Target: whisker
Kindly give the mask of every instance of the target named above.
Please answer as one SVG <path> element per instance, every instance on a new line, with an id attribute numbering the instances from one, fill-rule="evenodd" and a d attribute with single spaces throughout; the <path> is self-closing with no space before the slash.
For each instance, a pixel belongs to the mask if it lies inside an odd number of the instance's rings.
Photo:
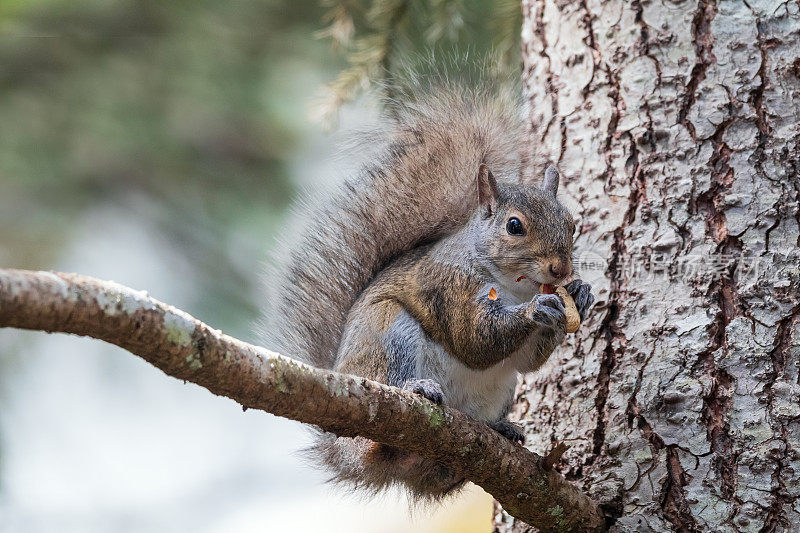
<path id="1" fill-rule="evenodd" d="M 528 262 L 540 262 L 543 260 L 536 258 L 530 258 L 514 256 L 507 256 L 488 254 L 479 254 L 478 257 L 480 258 L 501 259 L 514 260 Z"/>

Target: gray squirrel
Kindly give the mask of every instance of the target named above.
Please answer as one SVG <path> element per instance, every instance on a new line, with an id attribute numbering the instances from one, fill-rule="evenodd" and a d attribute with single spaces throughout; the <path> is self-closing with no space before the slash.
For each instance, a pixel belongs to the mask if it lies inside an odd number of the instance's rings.
<path id="1" fill-rule="evenodd" d="M 573 218 L 557 199 L 558 173 L 550 167 L 540 188 L 522 181 L 522 132 L 519 108 L 514 99 L 499 92 L 444 83 L 425 91 L 425 96 L 396 105 L 388 126 L 375 142 L 382 141 L 383 149 L 320 204 L 303 206 L 299 236 L 276 271 L 267 346 L 311 365 L 362 376 L 417 393 L 433 402 L 450 406 L 484 422 L 514 442 L 525 442 L 520 428 L 508 420 L 518 374 L 538 369 L 565 337 L 565 305 L 557 294 L 539 294 L 539 284 L 564 285 L 572 275 Z M 464 480 L 442 464 L 360 437 L 346 438 L 320 432 L 308 454 L 332 472 L 332 480 L 375 491 L 397 484 L 407 489 L 413 501 L 438 499 L 462 487 Z M 590 286 L 576 279 L 565 285 L 583 319 L 594 300 Z"/>

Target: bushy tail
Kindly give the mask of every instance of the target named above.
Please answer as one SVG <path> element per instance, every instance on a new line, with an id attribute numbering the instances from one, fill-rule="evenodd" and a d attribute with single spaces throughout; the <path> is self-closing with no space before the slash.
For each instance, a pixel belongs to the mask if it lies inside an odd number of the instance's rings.
<path id="1" fill-rule="evenodd" d="M 381 147 L 374 158 L 321 201 L 305 202 L 300 208 L 302 224 L 290 229 L 300 233 L 267 281 L 272 293 L 266 330 L 266 347 L 321 368 L 332 368 L 347 313 L 358 296 L 384 265 L 399 254 L 454 230 L 465 223 L 476 206 L 475 181 L 480 163 L 486 163 L 499 181 L 517 182 L 523 156 L 519 99 L 509 92 L 487 87 L 467 88 L 445 81 L 421 83 L 411 98 L 407 93 L 402 103 L 391 102 L 387 125 L 362 140 L 372 151 L 377 142 Z"/>

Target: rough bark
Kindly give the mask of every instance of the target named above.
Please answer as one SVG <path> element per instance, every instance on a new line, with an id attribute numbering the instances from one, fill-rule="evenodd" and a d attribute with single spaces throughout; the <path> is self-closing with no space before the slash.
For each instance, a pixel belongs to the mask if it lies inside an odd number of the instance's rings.
<path id="1" fill-rule="evenodd" d="M 563 194 L 579 218 L 578 257 L 601 260 L 599 271 L 578 265 L 594 285 L 599 302 L 592 319 L 536 375 L 528 375 L 521 388 L 517 414 L 525 423 L 531 448 L 542 450 L 563 439 L 571 444 L 560 469 L 585 488 L 616 518 L 611 531 L 800 531 L 800 306 L 798 210 L 800 155 L 800 1 L 523 0 L 523 82 L 529 105 L 530 140 L 546 158 L 558 161 L 566 182 Z M 526 531 L 527 527 L 497 513 L 497 532 Z"/>
<path id="2" fill-rule="evenodd" d="M 511 514 L 546 531 L 601 531 L 605 522 L 595 503 L 546 464 L 546 460 L 509 441 L 484 425 L 451 408 L 437 406 L 414 394 L 358 377 L 313 368 L 291 359 L 230 337 L 177 309 L 121 285 L 72 274 L 0 269 L 0 326 L 86 335 L 109 342 L 140 356 L 169 375 L 201 385 L 213 393 L 231 398 L 246 408 L 258 409 L 319 427 L 342 436 L 362 436 L 440 461 L 490 492 Z"/>

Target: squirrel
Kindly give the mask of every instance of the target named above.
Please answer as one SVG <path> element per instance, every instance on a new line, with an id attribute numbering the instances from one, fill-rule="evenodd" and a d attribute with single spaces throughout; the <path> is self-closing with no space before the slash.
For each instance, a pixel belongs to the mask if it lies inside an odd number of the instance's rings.
<path id="1" fill-rule="evenodd" d="M 268 341 L 283 353 L 315 366 L 360 376 L 412 391 L 437 404 L 446 404 L 484 422 L 514 443 L 525 443 L 521 429 L 506 418 L 513 402 L 518 373 L 537 370 L 565 337 L 565 305 L 557 294 L 539 294 L 538 284 L 565 285 L 583 319 L 594 300 L 589 285 L 572 278 L 573 217 L 556 197 L 560 177 L 554 167 L 548 167 L 541 188 L 523 181 L 521 112 L 513 97 L 483 89 L 443 84 L 426 92 L 424 97 L 397 104 L 377 158 L 347 179 L 320 206 L 304 206 L 300 220 L 305 222 L 297 241 L 278 268 L 271 311 L 274 318 Z M 442 464 L 361 437 L 347 438 L 321 432 L 308 454 L 332 472 L 332 480 L 377 492 L 394 484 L 406 488 L 413 501 L 439 499 L 463 486 L 465 480 Z"/>

